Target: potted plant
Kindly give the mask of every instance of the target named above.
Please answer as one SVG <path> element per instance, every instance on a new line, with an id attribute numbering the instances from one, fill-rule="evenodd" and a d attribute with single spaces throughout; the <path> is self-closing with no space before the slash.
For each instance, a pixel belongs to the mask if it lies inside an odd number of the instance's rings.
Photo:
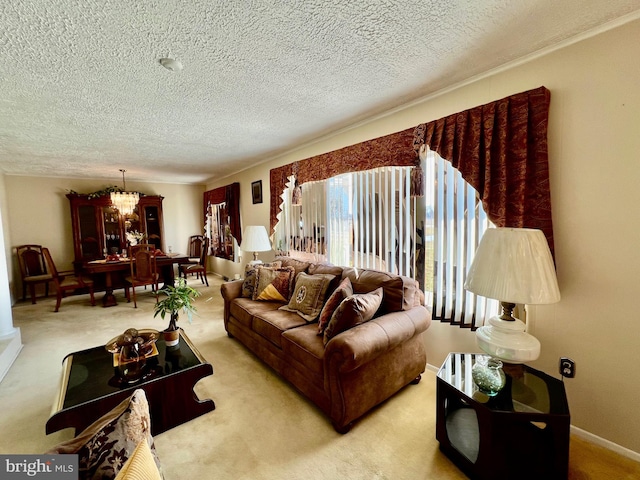
<path id="1" fill-rule="evenodd" d="M 184 312 L 188 317 L 190 323 L 192 319 L 192 314 L 196 312 L 196 308 L 193 303 L 194 299 L 200 295 L 198 291 L 188 285 L 186 279 L 179 277 L 176 286 L 172 286 L 168 285 L 159 291 L 167 297 L 155 304 L 154 311 L 155 309 L 154 318 L 159 315 L 163 320 L 168 312 L 170 316 L 169 326 L 163 332 L 167 346 L 175 346 L 179 341 L 179 330 L 177 323 L 180 311 Z"/>

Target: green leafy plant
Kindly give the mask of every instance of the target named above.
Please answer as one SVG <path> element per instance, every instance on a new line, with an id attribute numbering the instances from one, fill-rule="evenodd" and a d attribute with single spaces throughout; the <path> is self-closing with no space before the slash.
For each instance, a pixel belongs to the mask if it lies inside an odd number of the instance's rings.
<path id="1" fill-rule="evenodd" d="M 170 320 L 169 325 L 166 331 L 174 331 L 178 329 L 177 324 L 180 311 L 187 314 L 190 324 L 192 320 L 192 315 L 196 312 L 196 308 L 193 303 L 195 298 L 201 293 L 188 285 L 186 279 L 180 277 L 177 282 L 177 286 L 172 286 L 168 285 L 158 292 L 165 295 L 167 297 L 155 304 L 154 311 L 155 309 L 154 318 L 159 315 L 163 320 L 168 312 L 170 315 Z"/>

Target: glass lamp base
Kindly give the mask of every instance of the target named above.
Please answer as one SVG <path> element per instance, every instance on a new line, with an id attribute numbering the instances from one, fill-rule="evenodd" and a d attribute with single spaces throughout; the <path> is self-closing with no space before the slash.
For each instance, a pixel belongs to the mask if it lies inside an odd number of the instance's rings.
<path id="1" fill-rule="evenodd" d="M 523 322 L 519 320 L 511 321 L 502 320 L 498 317 L 492 317 L 487 325 L 481 327 L 476 330 L 476 341 L 479 347 L 486 353 L 507 363 L 523 363 L 536 360 L 539 356 L 540 352 L 540 342 L 533 336 L 525 332 L 525 326 Z"/>

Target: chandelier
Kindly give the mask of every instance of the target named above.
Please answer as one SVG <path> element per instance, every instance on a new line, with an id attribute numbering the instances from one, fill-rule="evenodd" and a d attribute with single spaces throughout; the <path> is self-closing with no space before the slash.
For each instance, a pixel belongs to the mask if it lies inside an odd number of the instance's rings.
<path id="1" fill-rule="evenodd" d="M 132 214 L 139 201 L 139 194 L 136 192 L 126 192 L 125 174 L 124 176 L 126 170 L 120 169 L 122 173 L 123 183 L 123 192 L 111 192 L 110 195 L 111 201 L 116 209 L 118 210 L 121 215 L 126 216 Z"/>

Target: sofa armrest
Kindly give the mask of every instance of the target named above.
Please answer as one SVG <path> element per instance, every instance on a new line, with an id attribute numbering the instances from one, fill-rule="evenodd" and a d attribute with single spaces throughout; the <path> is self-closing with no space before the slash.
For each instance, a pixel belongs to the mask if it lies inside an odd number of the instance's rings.
<path id="1" fill-rule="evenodd" d="M 241 297 L 242 291 L 243 280 L 234 280 L 226 282 L 221 285 L 221 293 L 224 300 L 228 302 L 236 298 Z"/>
<path id="2" fill-rule="evenodd" d="M 234 280 L 223 283 L 220 288 L 221 292 L 224 302 L 224 323 L 226 328 L 229 321 L 230 315 L 230 311 L 231 301 L 242 296 L 242 290 L 243 280 Z"/>
<path id="3" fill-rule="evenodd" d="M 337 335 L 327 343 L 324 358 L 325 374 L 333 372 L 340 373 L 350 372 L 374 359 L 384 352 L 392 349 L 398 345 L 427 330 L 431 322 L 431 316 L 428 310 L 423 306 L 415 306 L 409 310 L 393 312 L 381 316 L 343 332 Z"/>

